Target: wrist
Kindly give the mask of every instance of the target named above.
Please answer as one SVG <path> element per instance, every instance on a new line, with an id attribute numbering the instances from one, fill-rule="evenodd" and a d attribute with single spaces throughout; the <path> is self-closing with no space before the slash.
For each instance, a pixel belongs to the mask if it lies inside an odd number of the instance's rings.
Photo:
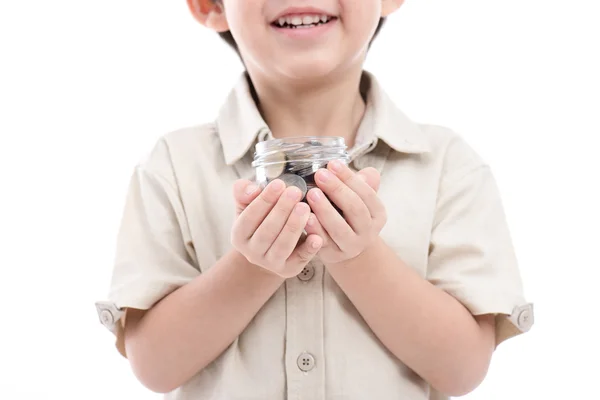
<path id="1" fill-rule="evenodd" d="M 377 236 L 365 247 L 361 253 L 354 257 L 340 262 L 332 263 L 328 263 L 324 265 L 329 269 L 339 269 L 358 268 L 362 265 L 368 264 L 374 260 L 376 255 L 382 252 L 385 245 L 385 243 L 380 236 Z"/>
<path id="2" fill-rule="evenodd" d="M 266 280 L 277 282 L 281 285 L 286 279 L 267 269 L 255 264 L 251 263 L 242 253 L 235 249 L 230 249 L 229 255 L 234 263 L 240 267 Z"/>

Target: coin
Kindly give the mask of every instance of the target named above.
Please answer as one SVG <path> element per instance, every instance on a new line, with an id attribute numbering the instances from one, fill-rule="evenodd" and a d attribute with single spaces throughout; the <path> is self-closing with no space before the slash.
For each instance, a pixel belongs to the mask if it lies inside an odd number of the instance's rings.
<path id="1" fill-rule="evenodd" d="M 281 179 L 286 185 L 286 187 L 293 186 L 294 186 L 300 189 L 302 193 L 302 198 L 304 198 L 307 192 L 307 187 L 306 183 L 303 178 L 297 175 L 293 174 L 283 174 L 277 179 Z"/>
<path id="2" fill-rule="evenodd" d="M 322 143 L 317 140 L 313 139 L 309 140 L 304 143 L 312 146 L 322 146 Z"/>
<path id="3" fill-rule="evenodd" d="M 268 164 L 264 167 L 265 175 L 268 180 L 272 180 L 278 178 L 284 171 L 286 167 L 286 157 L 284 153 L 279 152 L 274 154 L 269 157 Z"/>

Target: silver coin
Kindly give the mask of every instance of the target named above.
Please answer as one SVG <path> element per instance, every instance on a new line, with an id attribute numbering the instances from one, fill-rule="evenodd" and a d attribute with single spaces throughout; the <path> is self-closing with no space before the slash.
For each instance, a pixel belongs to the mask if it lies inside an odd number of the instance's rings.
<path id="1" fill-rule="evenodd" d="M 304 198 L 307 192 L 307 185 L 304 179 L 301 177 L 297 175 L 293 174 L 283 174 L 277 179 L 281 179 L 286 185 L 286 187 L 293 186 L 294 186 L 300 189 L 303 195 L 302 197 Z"/>
<path id="2" fill-rule="evenodd" d="M 278 178 L 284 171 L 286 167 L 286 157 L 284 153 L 278 152 L 269 157 L 268 164 L 264 167 L 265 175 L 267 179 L 272 180 Z"/>

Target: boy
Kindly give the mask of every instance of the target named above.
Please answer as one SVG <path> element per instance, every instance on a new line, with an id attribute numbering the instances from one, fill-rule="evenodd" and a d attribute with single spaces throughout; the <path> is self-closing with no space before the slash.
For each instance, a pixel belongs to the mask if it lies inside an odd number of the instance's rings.
<path id="1" fill-rule="evenodd" d="M 207 27 L 230 37 L 248 70 L 222 107 L 216 122 L 167 134 L 133 173 L 118 240 L 117 254 L 109 301 L 97 304 L 101 321 L 116 334 L 118 350 L 127 357 L 137 378 L 152 391 L 166 393 L 166 399 L 349 399 L 437 399 L 469 393 L 484 379 L 494 348 L 501 342 L 529 329 L 533 322 L 532 306 L 524 301 L 519 274 L 501 204 L 490 169 L 458 135 L 443 127 L 415 124 L 393 105 L 373 76 L 362 68 L 369 45 L 382 20 L 401 7 L 402 0 L 279 1 L 271 0 L 187 0 L 194 17 Z M 252 154 L 256 141 L 297 136 L 342 136 L 356 157 L 350 165 L 333 162 L 316 174 L 317 189 L 311 189 L 304 204 L 299 190 L 276 179 L 262 190 L 253 184 Z M 332 202 L 343 211 L 344 218 L 333 208 Z M 304 229 L 307 239 L 297 245 Z"/>

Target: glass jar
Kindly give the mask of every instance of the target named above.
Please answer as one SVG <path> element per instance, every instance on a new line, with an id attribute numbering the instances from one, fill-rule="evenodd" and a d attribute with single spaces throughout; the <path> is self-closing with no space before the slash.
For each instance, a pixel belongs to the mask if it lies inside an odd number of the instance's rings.
<path id="1" fill-rule="evenodd" d="M 306 136 L 281 139 L 276 139 L 259 142 L 255 147 L 254 160 L 252 164 L 256 174 L 256 183 L 263 188 L 270 182 L 276 179 L 281 179 L 288 186 L 296 186 L 302 191 L 303 195 L 302 201 L 306 202 L 306 195 L 309 190 L 316 187 L 314 175 L 320 168 L 326 168 L 328 163 L 333 160 L 338 160 L 348 165 L 350 160 L 344 138 L 340 137 L 324 137 Z"/>

